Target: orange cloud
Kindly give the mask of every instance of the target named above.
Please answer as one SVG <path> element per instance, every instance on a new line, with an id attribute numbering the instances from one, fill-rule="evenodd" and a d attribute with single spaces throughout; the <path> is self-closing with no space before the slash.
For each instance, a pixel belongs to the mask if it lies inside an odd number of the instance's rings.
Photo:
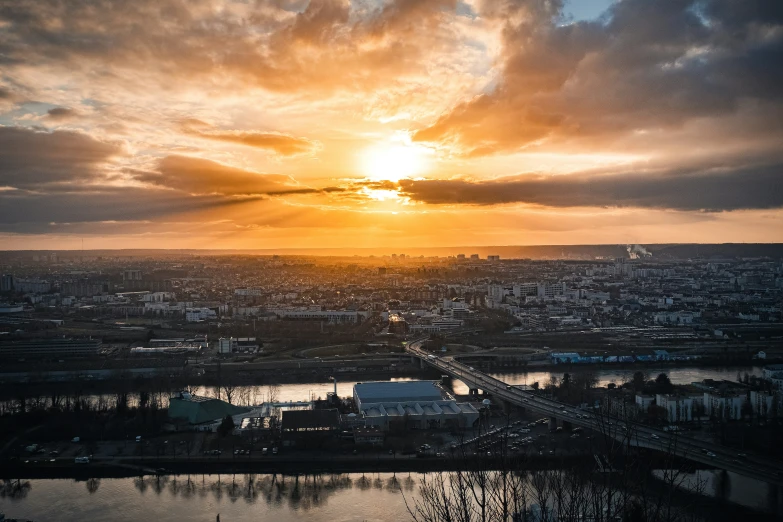
<path id="1" fill-rule="evenodd" d="M 247 146 L 271 150 L 283 156 L 290 156 L 312 152 L 317 148 L 318 144 L 304 138 L 299 138 L 280 133 L 272 132 L 229 130 L 202 130 L 187 128 L 186 133 L 205 139 L 234 143 Z"/>

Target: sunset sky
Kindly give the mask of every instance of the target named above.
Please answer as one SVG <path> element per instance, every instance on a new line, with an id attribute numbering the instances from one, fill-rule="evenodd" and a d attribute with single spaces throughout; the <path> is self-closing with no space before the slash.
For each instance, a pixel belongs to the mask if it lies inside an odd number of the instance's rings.
<path id="1" fill-rule="evenodd" d="M 783 2 L 776 0 L 397 0 L 101 0 L 6 0 L 0 6 L 0 249 L 70 249 L 87 248 L 189 248 L 416 247 L 427 246 L 684 242 L 783 242 Z"/>

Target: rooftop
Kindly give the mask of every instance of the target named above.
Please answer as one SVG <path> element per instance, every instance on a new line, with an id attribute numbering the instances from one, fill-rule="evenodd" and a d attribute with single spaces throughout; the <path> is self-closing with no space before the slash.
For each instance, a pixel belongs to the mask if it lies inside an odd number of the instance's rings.
<path id="1" fill-rule="evenodd" d="M 381 382 L 357 383 L 354 387 L 354 395 L 363 403 L 387 402 L 440 401 L 443 397 L 443 391 L 432 381 L 389 381 Z"/>

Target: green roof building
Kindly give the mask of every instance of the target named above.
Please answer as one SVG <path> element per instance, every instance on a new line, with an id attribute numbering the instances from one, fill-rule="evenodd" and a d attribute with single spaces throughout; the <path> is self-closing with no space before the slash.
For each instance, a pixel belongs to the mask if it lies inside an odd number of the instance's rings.
<path id="1" fill-rule="evenodd" d="M 250 409 L 232 405 L 227 402 L 217 399 L 192 395 L 183 391 L 178 397 L 170 397 L 168 416 L 173 420 L 181 422 L 186 422 L 191 425 L 197 425 L 211 423 L 219 421 L 228 415 L 233 416 L 249 412 Z"/>

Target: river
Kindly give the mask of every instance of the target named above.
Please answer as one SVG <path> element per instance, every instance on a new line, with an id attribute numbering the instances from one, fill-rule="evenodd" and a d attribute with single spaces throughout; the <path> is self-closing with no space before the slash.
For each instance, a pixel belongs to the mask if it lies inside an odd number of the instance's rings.
<path id="1" fill-rule="evenodd" d="M 706 379 L 717 379 L 736 380 L 737 373 L 762 376 L 762 369 L 759 365 L 751 367 L 722 367 L 690 368 L 654 367 L 639 369 L 626 369 L 622 370 L 610 369 L 597 370 L 598 386 L 605 386 L 611 382 L 620 384 L 631 379 L 634 372 L 643 371 L 653 380 L 659 373 L 667 373 L 673 384 L 685 384 Z M 275 387 L 278 401 L 282 402 L 297 401 L 306 401 L 312 398 L 325 398 L 327 394 L 334 391 L 334 383 L 314 383 L 286 384 Z M 531 384 L 537 381 L 542 387 L 549 381 L 551 376 L 561 379 L 564 372 L 532 371 L 525 373 L 495 373 L 491 375 L 510 384 Z M 260 387 L 250 387 L 251 403 L 263 402 L 269 396 L 269 386 Z M 337 381 L 337 392 L 339 397 L 352 397 L 355 380 Z M 453 383 L 453 391 L 458 394 L 468 394 L 468 387 L 458 380 Z M 198 389 L 196 394 L 204 394 L 208 390 Z M 411 380 L 408 378 L 391 380 Z"/>
<path id="2" fill-rule="evenodd" d="M 214 522 L 219 513 L 221 522 L 235 522 L 255 520 L 272 520 L 279 522 L 310 520 L 317 522 L 386 522 L 410 520 L 405 503 L 411 504 L 418 494 L 420 474 L 366 474 L 323 475 L 316 477 L 289 477 L 265 475 L 207 475 L 86 480 L 56 479 L 4 482 L 0 491 L 0 513 L 37 522 L 73 522 L 110 520 L 114 522 L 153 520 L 157 522 L 179 521 L 200 522 Z M 731 474 L 730 485 L 726 492 L 727 500 L 763 511 L 778 509 L 774 504 L 778 495 L 761 482 Z M 705 493 L 713 497 L 718 473 L 701 471 L 701 478 L 706 480 Z"/>
<path id="3" fill-rule="evenodd" d="M 22 481 L 22 488 L 6 483 L 4 493 L 0 492 L 0 512 L 9 517 L 25 518 L 38 522 L 112 521 L 116 522 L 153 520 L 157 522 L 196 521 L 214 522 L 219 513 L 221 522 L 268 520 L 279 522 L 306 520 L 337 522 L 389 522 L 406 519 L 405 501 L 399 486 L 404 488 L 408 497 L 414 494 L 418 479 L 416 475 L 399 475 L 397 482 L 391 474 L 353 475 L 343 475 L 300 478 L 298 483 L 291 477 L 262 475 L 184 476 L 138 479 L 93 479 L 80 482 L 68 479 Z"/>

